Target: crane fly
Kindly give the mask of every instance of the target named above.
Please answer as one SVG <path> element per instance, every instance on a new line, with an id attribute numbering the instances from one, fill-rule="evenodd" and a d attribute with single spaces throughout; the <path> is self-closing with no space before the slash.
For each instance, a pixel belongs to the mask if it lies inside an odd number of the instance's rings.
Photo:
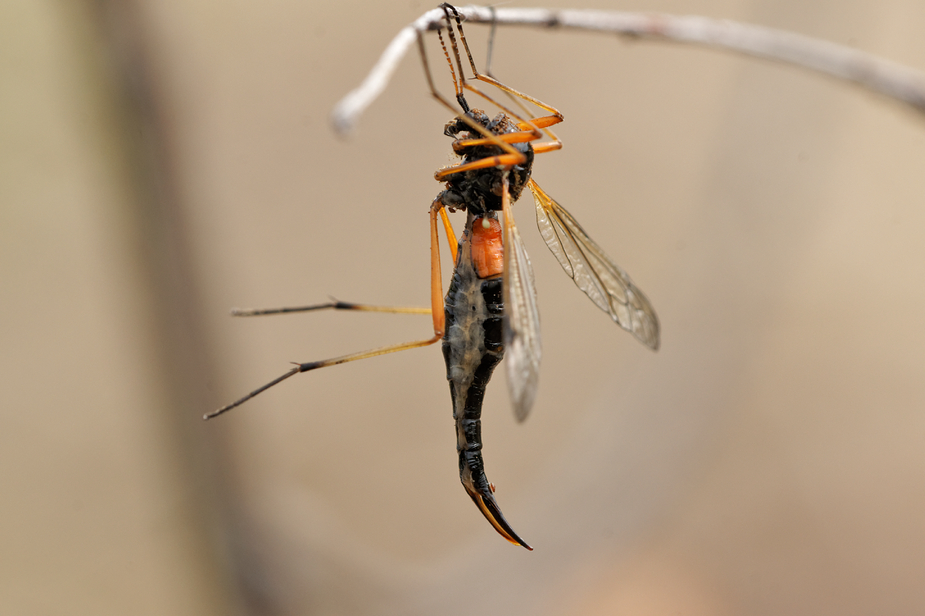
<path id="1" fill-rule="evenodd" d="M 431 308 L 384 307 L 336 301 L 305 307 L 233 311 L 238 317 L 329 309 L 431 314 L 434 334 L 428 338 L 318 361 L 300 363 L 281 376 L 236 401 L 205 416 L 206 420 L 220 415 L 297 373 L 442 342 L 455 420 L 461 482 L 469 496 L 497 532 L 512 543 L 533 550 L 509 525 L 494 496 L 495 488 L 486 477 L 481 449 L 481 410 L 485 389 L 495 367 L 505 358 L 509 391 L 516 418 L 524 421 L 532 407 L 538 380 L 541 352 L 539 321 L 532 266 L 515 223 L 511 206 L 528 187 L 534 196 L 538 228 L 547 246 L 576 285 L 615 322 L 653 350 L 659 346 L 659 323 L 650 303 L 625 272 L 613 262 L 570 214 L 531 179 L 534 155 L 561 149 L 562 143 L 548 128 L 564 120 L 558 109 L 510 87 L 476 68 L 456 8 L 442 3 L 446 23 L 436 28 L 454 86 L 456 107 L 436 90 L 428 63 L 422 34 L 418 31 L 418 46 L 431 95 L 456 115 L 444 128 L 461 162 L 436 171 L 435 178 L 446 185 L 430 206 L 431 282 Z M 442 292 L 438 230 L 443 225 L 455 265 L 445 299 Z M 488 83 L 513 101 L 522 113 L 510 110 L 469 81 Z M 493 118 L 468 104 L 466 91 L 479 96 L 502 110 Z M 446 211 L 466 211 L 465 229 L 457 241 Z M 459 46 L 463 49 L 473 76 L 466 78 Z M 528 102 L 546 113 L 535 118 L 524 104 Z M 442 35 L 445 28 L 450 48 Z"/>

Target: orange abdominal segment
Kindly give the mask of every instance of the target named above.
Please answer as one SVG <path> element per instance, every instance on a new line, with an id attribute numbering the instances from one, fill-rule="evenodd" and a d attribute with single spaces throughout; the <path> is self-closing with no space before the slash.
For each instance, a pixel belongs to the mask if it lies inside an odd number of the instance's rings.
<path id="1" fill-rule="evenodd" d="M 472 228 L 471 255 L 479 279 L 486 279 L 503 274 L 503 256 L 502 233 L 501 225 L 497 219 L 481 218 L 473 221 Z"/>

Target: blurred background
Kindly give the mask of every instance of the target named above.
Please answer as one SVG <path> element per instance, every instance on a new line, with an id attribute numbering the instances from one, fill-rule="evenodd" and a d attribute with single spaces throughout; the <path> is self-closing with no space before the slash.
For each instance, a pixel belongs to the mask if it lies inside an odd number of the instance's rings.
<path id="1" fill-rule="evenodd" d="M 334 104 L 361 81 L 394 34 L 433 5 L 416 1 L 16 0 L 0 4 L 0 561 L 0 614 L 145 615 L 432 614 L 908 614 L 925 612 L 925 186 L 925 121 L 901 105 L 802 70 L 713 51 L 591 34 L 500 28 L 492 67 L 497 77 L 563 110 L 563 150 L 537 159 L 534 179 L 574 214 L 651 299 L 662 322 L 662 349 L 654 355 L 609 321 L 574 287 L 536 234 L 530 198 L 514 208 L 536 272 L 545 354 L 537 402 L 526 424 L 515 423 L 500 369 L 485 399 L 484 430 L 487 469 L 507 518 L 536 551 L 511 547 L 488 526 L 459 485 L 451 409 L 439 345 L 297 376 L 229 414 L 207 424 L 200 417 L 286 371 L 290 361 L 308 361 L 430 335 L 428 317 L 339 313 L 232 319 L 228 309 L 318 303 L 328 298 L 380 304 L 428 305 L 428 207 L 439 189 L 432 172 L 451 162 L 446 110 L 430 99 L 417 56 L 406 57 L 389 87 L 347 139 L 334 135 L 327 119 Z M 693 13 L 793 30 L 925 69 L 925 4 L 917 0 L 783 2 L 768 0 L 638 0 L 634 3 L 560 0 L 556 6 Z M 484 59 L 487 27 L 468 28 L 476 59 Z M 432 65 L 442 69 L 436 37 L 429 37 Z"/>

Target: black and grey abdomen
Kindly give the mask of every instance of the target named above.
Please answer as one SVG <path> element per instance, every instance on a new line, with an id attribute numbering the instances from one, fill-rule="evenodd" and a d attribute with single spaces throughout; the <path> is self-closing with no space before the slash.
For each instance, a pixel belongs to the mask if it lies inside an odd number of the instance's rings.
<path id="1" fill-rule="evenodd" d="M 481 451 L 481 412 L 485 389 L 495 368 L 503 357 L 503 282 L 501 276 L 488 279 L 479 279 L 471 262 L 468 242 L 461 242 L 459 258 L 445 301 L 446 328 L 443 340 L 443 350 L 453 406 L 453 414 L 456 424 L 461 480 L 467 489 L 482 492 L 490 489 L 484 473 Z"/>

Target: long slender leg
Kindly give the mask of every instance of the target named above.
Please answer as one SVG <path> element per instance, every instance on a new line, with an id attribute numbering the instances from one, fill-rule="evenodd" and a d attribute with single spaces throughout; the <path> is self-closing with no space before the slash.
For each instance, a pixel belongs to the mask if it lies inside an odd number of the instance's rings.
<path id="1" fill-rule="evenodd" d="M 440 169 L 434 174 L 438 182 L 451 175 L 467 171 L 499 166 L 510 166 L 524 163 L 526 158 L 521 151 L 514 154 L 506 154 L 489 157 Z M 507 143 L 520 143 L 532 141 L 541 137 L 537 133 L 525 130 L 517 132 L 497 135 L 498 139 Z M 470 147 L 481 146 L 496 143 L 496 139 L 463 139 L 453 142 L 454 150 L 458 152 Z M 534 154 L 538 154 L 561 149 L 563 143 L 557 139 L 555 141 L 541 143 L 533 146 Z"/>
<path id="2" fill-rule="evenodd" d="M 266 390 L 296 374 L 322 368 L 376 356 L 429 345 L 442 339 L 445 327 L 445 314 L 443 309 L 442 286 L 438 236 L 438 215 L 443 206 L 439 201 L 435 201 L 430 210 L 431 244 L 431 312 L 433 323 L 433 336 L 425 339 L 387 346 L 319 361 L 300 363 L 284 374 L 232 403 L 204 416 L 204 419 L 210 419 L 226 412 L 240 405 Z"/>
<path id="3" fill-rule="evenodd" d="M 448 35 L 459 72 L 458 76 L 440 29 L 437 33 L 451 73 L 457 101 L 465 113 L 456 116 L 482 136 L 483 140 L 462 140 L 454 147 L 463 147 L 490 143 L 498 146 L 507 154 L 502 157 L 497 157 L 478 163 L 473 168 L 462 165 L 441 170 L 435 174 L 436 179 L 441 180 L 450 175 L 464 171 L 498 165 L 520 165 L 524 160 L 523 154 L 510 144 L 535 140 L 542 138 L 541 129 L 554 141 L 541 151 L 550 151 L 561 148 L 561 143 L 548 127 L 563 121 L 563 115 L 555 108 L 505 85 L 492 77 L 480 74 L 476 67 L 463 32 L 459 16 L 454 7 L 445 3 L 443 7 L 446 17 Z M 497 106 L 510 116 L 519 121 L 520 132 L 503 135 L 494 134 L 468 116 L 469 107 L 463 95 L 463 89 L 468 89 Z M 463 74 L 458 46 L 451 22 L 450 10 L 452 11 L 475 78 L 496 86 L 517 102 L 527 116 L 522 116 L 502 105 L 486 94 L 467 83 Z M 437 91 L 431 73 L 422 34 L 418 31 L 417 40 L 425 76 L 432 96 L 442 104 L 455 113 L 453 105 Z M 528 101 L 549 112 L 547 116 L 532 118 L 515 96 Z"/>
<path id="4" fill-rule="evenodd" d="M 510 144 L 534 141 L 542 137 L 529 128 L 515 132 L 501 134 L 496 136 L 502 141 Z M 452 146 L 455 152 L 459 153 L 468 148 L 479 146 L 493 145 L 497 142 L 493 139 L 481 138 L 473 138 L 469 139 L 458 139 L 453 142 Z"/>
<path id="5" fill-rule="evenodd" d="M 548 127 L 563 122 L 565 117 L 558 111 L 553 109 L 554 113 L 546 116 L 534 117 L 522 102 L 512 92 L 519 96 L 525 96 L 515 90 L 508 88 L 502 84 L 504 93 L 522 110 L 523 115 L 517 113 L 502 104 L 487 94 L 465 82 L 463 87 L 475 93 L 484 99 L 498 107 L 510 117 L 518 121 L 519 132 L 498 136 L 508 138 L 503 140 L 510 143 L 539 140 L 544 132 L 551 140 L 550 145 L 556 145 L 545 151 L 561 149 L 562 142 Z M 481 145 L 481 143 L 470 143 L 456 142 L 453 147 L 464 147 L 470 145 Z M 527 97 L 533 102 L 532 97 Z"/>
<path id="6" fill-rule="evenodd" d="M 449 11 L 452 11 L 459 34 L 475 79 L 489 83 L 504 91 L 530 102 L 545 110 L 554 116 L 561 117 L 561 113 L 553 107 L 531 96 L 521 92 L 504 84 L 493 77 L 479 72 L 476 66 L 462 28 L 460 16 L 454 7 L 444 2 L 442 6 L 447 17 L 448 30 L 455 49 L 455 36 L 451 33 L 452 28 L 450 24 Z M 459 57 L 458 50 L 454 49 L 460 72 L 460 78 L 465 88 L 465 82 Z"/>
<path id="7" fill-rule="evenodd" d="M 562 121 L 554 116 L 544 116 L 539 118 L 532 118 L 517 124 L 520 131 L 495 135 L 499 139 L 507 143 L 519 143 L 537 140 L 543 137 L 538 129 L 545 129 Z M 487 145 L 496 143 L 495 139 L 479 138 L 459 139 L 453 142 L 454 151 L 458 152 L 469 147 Z M 511 112 L 507 115 L 516 119 L 521 119 Z M 551 133 L 551 131 L 544 130 L 544 132 Z"/>
<path id="8" fill-rule="evenodd" d="M 515 154 L 506 154 L 488 157 L 467 163 L 441 169 L 436 172 L 434 177 L 439 181 L 450 175 L 466 171 L 499 166 L 511 166 L 523 163 L 527 158 L 521 153 Z"/>
<path id="9" fill-rule="evenodd" d="M 454 268 L 457 261 L 458 245 L 458 241 L 450 221 L 445 207 L 440 207 L 439 210 L 446 234 L 450 249 Z"/>
<path id="10" fill-rule="evenodd" d="M 522 111 L 523 115 L 516 113 L 476 87 L 468 83 L 463 83 L 464 88 L 475 93 L 498 107 L 508 115 L 520 121 L 519 126 L 520 130 L 534 132 L 538 140 L 541 136 L 539 129 L 543 129 L 547 136 L 555 142 L 560 141 L 548 127 L 564 121 L 564 115 L 553 107 L 541 101 L 507 86 L 493 77 L 480 74 L 472 64 L 475 79 L 491 84 L 503 91 Z M 522 102 L 524 100 L 528 101 L 549 112 L 549 115 L 534 117 Z"/>
<path id="11" fill-rule="evenodd" d="M 469 108 L 462 94 L 461 78 L 458 80 L 440 30 L 437 31 L 450 67 L 458 102 L 463 109 L 464 113 L 456 116 L 474 131 L 480 134 L 509 154 L 517 156 L 521 155 L 517 149 L 501 140 L 487 129 L 467 115 Z M 457 110 L 447 99 L 438 92 L 434 84 L 427 57 L 422 34 L 418 31 L 417 38 L 420 55 L 427 82 L 432 96 L 456 115 Z M 458 56 L 458 50 L 455 45 L 454 38 L 454 53 Z"/>
<path id="12" fill-rule="evenodd" d="M 563 121 L 564 117 L 557 109 L 531 96 L 521 92 L 501 82 L 492 75 L 489 68 L 484 75 L 477 68 L 468 45 L 458 12 L 451 4 L 443 3 L 442 7 L 446 16 L 448 32 L 459 71 L 459 80 L 463 88 L 473 92 L 502 109 L 506 114 L 521 121 L 520 126 L 522 130 L 531 130 L 536 133 L 539 139 L 538 128 L 544 128 Z M 523 111 L 525 116 L 520 115 L 501 104 L 480 90 L 467 83 L 463 72 L 457 45 L 451 22 L 450 12 L 451 12 L 474 77 L 476 79 L 492 85 L 504 91 Z M 549 113 L 549 115 L 531 119 L 530 114 L 518 99 L 529 101 Z M 489 58 L 493 44 L 495 24 L 493 22 L 489 48 Z M 560 140 L 549 130 L 545 130 L 546 134 L 556 143 Z M 456 83 L 454 70 L 454 84 Z"/>
<path id="13" fill-rule="evenodd" d="M 426 307 L 396 306 L 383 306 L 345 302 L 333 299 L 326 303 L 306 306 L 257 309 L 244 309 L 234 308 L 231 312 L 232 316 L 238 316 L 242 317 L 284 314 L 315 311 L 330 309 L 338 310 L 391 313 L 400 314 L 430 314 L 431 309 Z"/>

